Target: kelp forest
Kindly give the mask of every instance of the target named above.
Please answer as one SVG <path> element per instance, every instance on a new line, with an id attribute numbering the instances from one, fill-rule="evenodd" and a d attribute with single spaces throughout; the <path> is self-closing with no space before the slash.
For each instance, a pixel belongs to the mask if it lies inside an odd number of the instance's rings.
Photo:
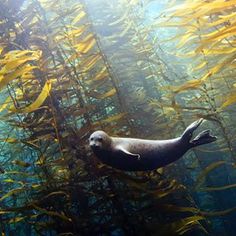
<path id="1" fill-rule="evenodd" d="M 236 215 L 236 132 L 235 120 L 236 86 L 235 78 L 236 38 L 236 3 L 232 0 L 195 0 L 191 1 L 177 0 L 45 0 L 0 0 L 0 157 L 0 232 L 2 236 L 41 235 L 49 236 L 96 235 L 156 235 L 160 236 L 183 235 L 211 235 L 234 236 L 236 231 L 235 219 Z M 216 142 L 195 148 L 179 160 L 163 168 L 145 172 L 132 172 L 120 171 L 101 163 L 93 154 L 88 144 L 89 135 L 96 130 L 105 130 L 110 136 L 133 137 L 149 139 L 166 139 L 178 137 L 190 123 L 200 118 L 205 119 L 200 129 L 210 129 L 218 137 Z"/>

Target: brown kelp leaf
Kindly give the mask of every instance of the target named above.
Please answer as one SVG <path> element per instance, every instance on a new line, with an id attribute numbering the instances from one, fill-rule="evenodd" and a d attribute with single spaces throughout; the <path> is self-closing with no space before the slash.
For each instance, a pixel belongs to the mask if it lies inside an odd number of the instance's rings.
<path id="1" fill-rule="evenodd" d="M 155 203 L 155 205 L 160 211 L 164 210 L 162 211 L 175 212 L 190 212 L 195 214 L 200 212 L 200 209 L 193 207 L 183 207 L 175 205 L 167 204 L 158 204 L 156 205 Z"/>
<path id="2" fill-rule="evenodd" d="M 66 192 L 62 191 L 55 191 L 57 192 L 52 192 L 45 196 L 40 199 L 41 201 L 51 197 L 61 195 L 66 197 L 69 198 L 69 196 Z"/>
<path id="3" fill-rule="evenodd" d="M 234 207 L 232 208 L 220 211 L 213 211 L 211 212 L 201 211 L 201 215 L 211 217 L 219 216 L 223 216 L 231 213 L 235 211 L 236 211 L 236 207 Z"/>
<path id="4" fill-rule="evenodd" d="M 12 163 L 13 164 L 23 167 L 28 167 L 32 164 L 19 160 L 16 160 L 12 161 Z"/>
<path id="5" fill-rule="evenodd" d="M 24 108 L 13 108 L 9 109 L 10 111 L 20 113 L 28 113 L 37 110 L 44 102 L 49 95 L 51 88 L 51 82 L 49 79 L 45 84 L 41 92 L 36 100 L 30 105 Z"/>
<path id="6" fill-rule="evenodd" d="M 216 186 L 212 187 L 214 186 L 209 187 L 205 187 L 199 188 L 199 191 L 207 192 L 214 191 L 220 191 L 229 189 L 234 188 L 236 187 L 236 184 L 229 184 L 231 185 L 220 186 Z"/>
<path id="7" fill-rule="evenodd" d="M 30 173 L 23 172 L 19 171 L 9 171 L 5 172 L 5 175 L 17 175 L 19 176 L 30 177 L 28 176 L 32 177 L 36 177 L 38 176 L 34 176 Z"/>
<path id="8" fill-rule="evenodd" d="M 36 205 L 37 204 L 31 204 L 32 207 L 37 210 L 44 214 L 49 215 L 47 216 L 55 217 L 55 216 L 65 221 L 69 221 L 70 222 L 72 221 L 71 218 L 70 218 L 65 215 L 59 213 L 55 211 L 49 211 Z"/>
<path id="9" fill-rule="evenodd" d="M 116 90 L 117 89 L 113 88 L 112 89 L 105 93 L 100 95 L 98 98 L 99 99 L 103 99 L 109 97 L 110 97 L 116 94 Z"/>
<path id="10" fill-rule="evenodd" d="M 102 94 L 98 92 L 93 90 L 88 92 L 87 95 L 88 96 L 98 99 L 103 99 L 109 97 L 110 97 L 116 94 L 116 90 L 117 89 L 113 88 L 107 92 Z"/>
<path id="11" fill-rule="evenodd" d="M 194 215 L 196 216 L 192 216 L 184 218 L 183 218 L 180 220 L 175 221 L 165 225 L 160 225 L 154 224 L 149 226 L 150 229 L 152 233 L 158 233 L 158 235 L 163 236 L 167 236 L 165 235 L 171 236 L 182 235 L 187 232 L 192 230 L 196 227 L 200 228 L 200 229 L 206 233 L 208 233 L 206 231 L 200 223 L 199 221 L 201 220 L 205 220 L 205 217 L 200 215 Z"/>

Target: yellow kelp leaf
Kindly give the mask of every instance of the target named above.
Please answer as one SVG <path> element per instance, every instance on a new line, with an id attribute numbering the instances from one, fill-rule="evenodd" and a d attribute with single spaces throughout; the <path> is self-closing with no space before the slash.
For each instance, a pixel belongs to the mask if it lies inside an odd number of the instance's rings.
<path id="1" fill-rule="evenodd" d="M 72 30 L 73 29 L 69 29 L 67 33 L 65 34 L 66 33 L 57 34 L 54 36 L 54 40 L 58 43 L 60 43 L 62 40 L 64 43 L 65 39 L 76 37 L 79 37 L 81 35 L 86 31 L 87 25 L 83 25 L 79 27 L 76 27 L 76 28 Z"/>
<path id="2" fill-rule="evenodd" d="M 234 94 L 236 93 L 229 95 L 226 99 L 224 103 L 222 104 L 220 108 L 223 109 L 235 103 L 236 101 L 236 94 Z"/>
<path id="3" fill-rule="evenodd" d="M 5 139 L 0 139 L 0 142 L 15 143 L 19 141 L 18 140 L 14 138 L 9 137 Z"/>
<path id="4" fill-rule="evenodd" d="M 0 112 L 1 112 L 6 109 L 8 105 L 9 105 L 11 101 L 11 97 L 9 97 L 11 96 L 7 97 L 3 104 L 1 104 L 0 108 Z"/>
<path id="5" fill-rule="evenodd" d="M 16 109 L 18 108 L 12 108 L 11 110 L 12 112 L 25 113 L 31 112 L 38 109 L 44 102 L 49 95 L 51 88 L 51 80 L 48 80 L 45 84 L 41 92 L 38 97 L 35 101 L 35 102 L 28 106 L 24 108 Z"/>
<path id="6" fill-rule="evenodd" d="M 42 185 L 40 184 L 32 184 L 31 187 L 35 189 L 42 187 Z"/>
<path id="7" fill-rule="evenodd" d="M 73 19 L 72 24 L 73 25 L 80 21 L 86 14 L 84 11 L 82 11 Z"/>
<path id="8" fill-rule="evenodd" d="M 196 225 L 200 228 L 206 233 L 207 233 L 205 229 L 201 225 L 199 222 L 201 220 L 205 220 L 205 217 L 200 215 L 197 215 L 193 216 L 187 217 L 177 221 L 169 223 L 165 225 L 157 226 L 156 224 L 156 229 L 155 233 L 159 232 L 158 233 L 158 235 L 163 235 L 161 236 L 168 235 L 183 235 L 187 232 L 190 231 L 192 226 Z"/>
<path id="9" fill-rule="evenodd" d="M 99 99 L 103 99 L 109 97 L 110 97 L 116 94 L 116 89 L 114 88 L 109 91 L 103 94 L 98 97 Z"/>
<path id="10" fill-rule="evenodd" d="M 122 118 L 127 114 L 125 113 L 119 113 L 119 114 L 112 116 L 109 117 L 100 121 L 95 122 L 92 124 L 97 125 L 107 123 L 113 122 L 118 120 Z"/>
<path id="11" fill-rule="evenodd" d="M 203 38 L 202 43 L 211 43 L 213 41 L 217 41 L 218 43 L 220 39 L 221 40 L 228 37 L 228 36 L 232 36 L 236 31 L 236 25 L 235 27 L 231 26 L 233 27 L 223 27 L 225 28 L 219 31 L 218 30 L 208 34 L 202 35 Z"/>
<path id="12" fill-rule="evenodd" d="M 8 222 L 8 224 L 14 224 L 20 222 L 25 219 L 26 219 L 26 216 L 22 217 L 15 217 L 11 218 Z"/>
<path id="13" fill-rule="evenodd" d="M 175 13 L 171 16 L 180 17 L 184 17 L 185 20 L 196 18 L 197 18 L 208 15 L 209 14 L 217 13 L 217 14 L 221 11 L 225 10 L 229 10 L 230 8 L 235 6 L 235 2 L 233 1 L 228 1 L 218 0 L 216 1 L 207 1 L 209 2 L 201 1 L 189 2 L 186 4 L 182 4 L 176 7 L 171 11 L 175 10 Z"/>
<path id="14" fill-rule="evenodd" d="M 226 46 L 227 47 L 222 47 L 206 49 L 205 48 L 204 53 L 207 57 L 207 55 L 217 55 L 226 54 L 230 54 L 236 52 L 236 48 L 230 48 Z"/>
<path id="15" fill-rule="evenodd" d="M 178 93 L 182 91 L 188 90 L 192 90 L 199 89 L 199 88 L 203 83 L 204 81 L 201 79 L 196 79 L 188 81 L 182 85 L 178 86 L 164 86 L 167 88 L 171 90 L 175 93 Z"/>
<path id="16" fill-rule="evenodd" d="M 96 55 L 91 56 L 93 57 L 88 57 L 84 62 L 83 60 L 82 65 L 80 65 L 85 71 L 89 71 L 98 61 L 102 58 L 100 54 L 96 54 Z"/>
<path id="17" fill-rule="evenodd" d="M 12 58 L 8 55 L 2 60 L 0 60 L 1 62 L 1 64 L 5 64 L 5 66 L 1 69 L 0 73 L 1 75 L 3 74 L 10 73 L 8 72 L 16 68 L 28 61 L 38 61 L 40 59 L 41 55 L 41 51 L 34 51 L 30 54 L 32 55 L 26 55 L 28 54 L 18 57 L 20 53 L 19 52 L 16 56 Z"/>
<path id="18" fill-rule="evenodd" d="M 217 64 L 217 65 L 211 68 L 209 73 L 211 74 L 209 75 L 213 75 L 215 74 L 221 70 L 223 70 L 224 69 L 226 65 L 230 65 L 231 62 L 235 60 L 235 55 L 233 54 L 232 56 L 224 58 L 225 59 L 221 60 L 222 62 Z"/>
<path id="19" fill-rule="evenodd" d="M 193 68 L 193 71 L 196 71 L 205 67 L 208 63 L 207 61 L 204 61 L 197 66 Z"/>
<path id="20" fill-rule="evenodd" d="M 235 22 L 236 13 L 232 13 L 230 14 L 225 15 L 221 15 L 217 16 L 220 18 L 218 20 L 214 20 L 213 22 L 206 21 L 207 24 L 206 25 L 209 29 L 209 27 L 213 27 L 218 25 L 220 26 L 223 22 L 223 25 L 228 24 L 230 22 L 232 26 L 232 23 L 236 23 Z"/>
<path id="21" fill-rule="evenodd" d="M 10 82 L 16 78 L 22 75 L 31 71 L 36 68 L 39 68 L 36 66 L 27 65 L 23 66 L 10 73 L 3 75 L 5 76 L 0 77 L 0 89 L 2 89 L 4 87 Z"/>
<path id="22" fill-rule="evenodd" d="M 205 180 L 205 179 L 208 174 L 208 173 L 222 165 L 226 164 L 228 162 L 224 161 L 216 161 L 218 162 L 213 162 L 213 163 L 209 165 L 201 172 L 196 181 L 196 188 L 200 188 L 198 187 L 201 186 Z"/>
<path id="23" fill-rule="evenodd" d="M 14 183 L 16 181 L 12 179 L 4 179 L 3 182 L 10 183 Z"/>
<path id="24" fill-rule="evenodd" d="M 41 52 L 39 51 L 23 50 L 13 50 L 9 52 L 4 55 L 4 58 L 0 60 L 0 65 L 2 65 L 8 63 L 10 61 L 18 60 L 21 59 L 25 59 L 28 55 L 28 57 L 33 56 L 40 56 L 41 54 Z"/>
<path id="25" fill-rule="evenodd" d="M 104 79 L 107 75 L 108 77 L 108 73 L 107 68 L 105 65 L 102 70 L 98 73 L 97 73 L 93 79 L 92 80 L 94 81 Z"/>
<path id="26" fill-rule="evenodd" d="M 182 36 L 180 41 L 177 45 L 177 48 L 180 48 L 184 46 L 187 42 L 191 42 L 192 44 L 193 40 L 194 39 L 199 37 L 194 33 L 195 32 L 189 31 L 187 32 Z"/>
<path id="27" fill-rule="evenodd" d="M 96 41 L 93 34 L 89 34 L 84 40 L 81 40 L 83 41 L 79 43 L 74 46 L 77 51 L 78 49 L 79 53 L 86 53 L 95 45 Z"/>
<path id="28" fill-rule="evenodd" d="M 191 22 L 161 22 L 159 23 L 160 22 L 152 24 L 153 27 L 175 27 L 180 28 L 178 27 L 191 28 L 196 28 L 196 25 L 192 24 L 189 23 Z M 183 34 L 182 35 L 183 37 Z"/>
<path id="29" fill-rule="evenodd" d="M 2 201 L 7 198 L 18 193 L 25 191 L 25 189 L 23 188 L 15 188 L 17 189 L 10 190 L 7 194 L 3 195 L 0 199 L 0 201 Z"/>

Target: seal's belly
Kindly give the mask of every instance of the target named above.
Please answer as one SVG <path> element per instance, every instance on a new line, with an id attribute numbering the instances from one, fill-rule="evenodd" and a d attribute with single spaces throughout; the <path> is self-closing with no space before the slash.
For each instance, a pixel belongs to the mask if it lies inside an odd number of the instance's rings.
<path id="1" fill-rule="evenodd" d="M 129 157 L 123 156 L 118 152 L 111 153 L 108 161 L 111 163 L 107 163 L 119 169 L 130 171 L 137 171 L 139 170 L 144 171 L 149 170 L 153 170 L 166 165 L 173 161 L 174 158 L 178 159 L 183 153 L 178 153 L 178 145 L 175 140 L 161 141 L 140 140 L 130 139 L 117 140 L 116 145 L 121 145 L 128 151 L 134 154 L 140 154 L 140 159 L 133 157 Z"/>

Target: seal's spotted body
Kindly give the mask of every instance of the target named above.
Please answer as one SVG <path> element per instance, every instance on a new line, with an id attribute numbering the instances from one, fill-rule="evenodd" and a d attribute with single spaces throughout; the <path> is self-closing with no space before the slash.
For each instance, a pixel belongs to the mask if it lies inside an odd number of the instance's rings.
<path id="1" fill-rule="evenodd" d="M 127 171 L 142 171 L 153 170 L 164 166 L 175 161 L 184 155 L 190 148 L 215 141 L 216 137 L 211 136 L 208 130 L 201 132 L 196 138 L 191 141 L 192 136 L 195 129 L 202 123 L 202 119 L 193 123 L 185 130 L 182 136 L 174 139 L 164 140 L 151 140 L 128 138 L 111 137 L 107 135 L 104 131 L 97 131 L 92 134 L 89 140 L 90 146 L 95 154 L 102 162 L 111 166 L 115 168 Z"/>

